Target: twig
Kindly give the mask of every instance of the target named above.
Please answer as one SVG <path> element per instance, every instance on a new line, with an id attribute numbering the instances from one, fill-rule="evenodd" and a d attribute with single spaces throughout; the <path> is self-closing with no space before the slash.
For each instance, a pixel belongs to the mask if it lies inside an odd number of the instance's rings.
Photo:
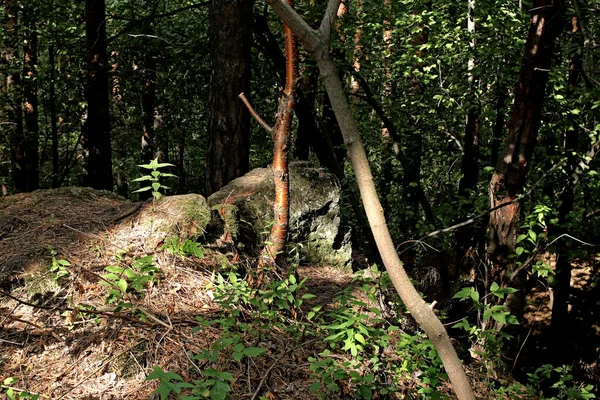
<path id="1" fill-rule="evenodd" d="M 28 393 L 32 395 L 44 398 L 51 398 L 40 393 L 33 393 L 26 390 L 11 386 L 5 385 L 1 384 L 3 385 L 0 385 L 0 388 L 5 389 L 10 389 L 16 392 L 21 393 Z M 21 398 L 18 396 L 14 398 Z"/>
<path id="2" fill-rule="evenodd" d="M 128 315 L 122 315 L 115 311 L 102 311 L 97 309 L 89 310 L 84 309 L 80 308 L 64 307 L 52 307 L 40 305 L 33 304 L 26 301 L 20 299 L 0 289 L 0 294 L 9 298 L 21 304 L 26 305 L 33 308 L 46 310 L 53 311 L 62 311 L 60 312 L 68 311 L 77 312 L 83 314 L 92 314 L 108 316 L 126 320 L 132 322 L 136 322 L 148 326 L 152 327 L 153 325 L 147 322 L 134 319 Z"/>
<path id="3" fill-rule="evenodd" d="M 271 366 L 267 369 L 256 390 L 252 396 L 250 400 L 254 400 L 258 395 L 262 386 L 266 380 L 269 375 L 271 371 L 275 366 L 285 355 L 294 351 L 308 344 L 316 342 L 321 341 L 321 339 L 313 339 L 296 346 L 289 350 L 285 352 L 273 362 Z"/>
<path id="4" fill-rule="evenodd" d="M 265 128 L 268 132 L 272 134 L 273 132 L 273 128 L 266 123 L 257 113 L 254 109 L 249 101 L 245 96 L 243 92 L 239 94 L 239 98 L 243 101 L 251 115 L 255 118 L 258 123 Z"/>
<path id="5" fill-rule="evenodd" d="M 415 241 L 416 243 L 408 247 L 400 252 L 399 255 L 401 255 L 417 246 L 421 242 L 429 238 L 437 236 L 442 233 L 446 233 L 462 227 L 469 225 L 499 209 L 518 202 L 530 196 L 539 184 L 550 174 L 560 167 L 565 161 L 564 159 L 558 162 L 541 177 L 538 181 L 534 183 L 528 191 L 512 200 L 503 203 L 491 208 L 472 218 L 451 226 L 431 232 Z"/>
<path id="6" fill-rule="evenodd" d="M 148 339 L 142 339 L 141 341 L 130 347 L 124 351 L 120 353 L 115 356 L 110 355 L 105 358 L 100 364 L 101 365 L 85 377 L 79 382 L 70 388 L 64 393 L 56 399 L 58 400 L 62 399 L 68 394 L 75 389 L 81 385 L 86 381 L 92 376 L 105 367 L 105 362 L 112 358 L 117 358 L 124 354 L 129 352 L 136 347 Z"/>

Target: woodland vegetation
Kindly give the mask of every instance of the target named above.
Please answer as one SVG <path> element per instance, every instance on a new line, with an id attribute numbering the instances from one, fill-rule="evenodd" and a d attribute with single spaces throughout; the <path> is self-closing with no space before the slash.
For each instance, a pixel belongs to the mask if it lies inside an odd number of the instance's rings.
<path id="1" fill-rule="evenodd" d="M 600 148 L 600 4 L 599 0 L 424 0 L 337 0 L 323 1 L 287 0 L 79 0 L 4 0 L 0 9 L 0 186 L 0 241 L 19 224 L 11 198 L 32 202 L 33 191 L 77 186 L 117 193 L 123 199 L 146 201 L 155 213 L 162 195 L 199 193 L 207 197 L 254 168 L 271 165 L 274 178 L 273 219 L 260 254 L 218 253 L 186 238 L 169 238 L 142 254 L 97 249 L 98 259 L 118 258 L 118 266 L 106 264 L 93 272 L 107 287 L 108 311 L 67 302 L 60 305 L 24 297 L 16 288 L 13 267 L 0 265 L 0 296 L 22 306 L 73 313 L 86 320 L 111 316 L 174 329 L 168 314 L 150 313 L 135 305 L 165 284 L 157 279 L 167 260 L 178 264 L 201 258 L 212 274 L 198 280 L 221 311 L 199 317 L 186 332 L 219 330 L 217 339 L 195 350 L 189 371 L 176 370 L 181 365 L 145 365 L 141 375 L 154 381 L 160 398 L 239 398 L 509 398 L 590 399 L 599 393 L 600 371 L 599 257 L 600 185 L 596 155 Z M 351 229 L 355 264 L 347 288 L 325 302 L 314 288 L 314 269 L 307 283 L 295 255 L 298 244 L 288 235 L 290 195 L 288 161 L 309 160 L 335 174 L 342 187 L 342 223 Z M 279 361 L 300 348 L 309 366 L 304 389 L 290 395 L 278 394 L 268 376 Z M 74 257 L 51 250 L 44 256 L 56 281 L 75 285 Z M 1 370 L 8 347 L 0 347 L 0 391 L 14 398 L 41 398 Z M 267 345 L 269 334 L 288 344 L 282 355 Z M 251 363 L 265 374 L 252 379 Z M 120 207 L 108 196 L 105 207 Z"/>

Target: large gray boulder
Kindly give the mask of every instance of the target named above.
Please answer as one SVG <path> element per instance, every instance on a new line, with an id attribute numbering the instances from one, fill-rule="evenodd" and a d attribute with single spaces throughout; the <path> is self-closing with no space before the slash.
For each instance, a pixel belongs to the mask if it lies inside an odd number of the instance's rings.
<path id="1" fill-rule="evenodd" d="M 333 174 L 308 162 L 293 162 L 289 164 L 290 186 L 290 246 L 299 252 L 300 262 L 321 265 L 329 265 L 346 269 L 351 268 L 351 253 L 350 232 L 340 228 L 340 183 Z M 225 236 L 231 239 L 236 245 L 245 247 L 246 252 L 257 254 L 267 238 L 274 218 L 273 211 L 274 187 L 273 174 L 270 168 L 258 168 L 241 177 L 236 179 L 206 200 L 213 211 L 213 217 L 207 229 L 209 234 Z"/>

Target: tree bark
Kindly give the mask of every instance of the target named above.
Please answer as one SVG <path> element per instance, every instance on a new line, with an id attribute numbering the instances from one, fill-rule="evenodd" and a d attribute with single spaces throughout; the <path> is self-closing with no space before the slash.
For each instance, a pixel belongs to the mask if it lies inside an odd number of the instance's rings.
<path id="1" fill-rule="evenodd" d="M 554 299 L 552 309 L 551 331 L 559 362 L 563 363 L 570 362 L 568 346 L 563 345 L 567 342 L 571 330 L 568 321 L 568 308 L 570 293 L 571 275 L 572 269 L 569 254 L 570 246 L 567 237 L 558 240 L 556 248 L 556 263 L 554 285 Z M 568 175 L 566 183 L 559 196 L 560 205 L 558 209 L 558 226 L 550 232 L 557 237 L 567 232 L 566 224 L 574 206 L 574 188 L 578 181 L 573 176 L 576 172 L 578 165 L 576 152 L 578 143 L 579 127 L 575 115 L 570 115 L 565 131 L 564 144 L 564 152 L 567 158 L 565 168 Z M 575 91 L 583 72 L 583 61 L 580 53 L 576 52 L 570 59 L 569 74 L 567 88 L 570 99 L 575 99 Z M 577 15 L 573 15 L 571 20 L 572 24 L 572 34 L 581 36 L 581 30 Z"/>
<path id="2" fill-rule="evenodd" d="M 274 223 L 271 230 L 269 243 L 264 248 L 262 256 L 266 256 L 273 260 L 280 261 L 283 255 L 287 241 L 289 218 L 289 185 L 288 162 L 289 141 L 295 105 L 295 89 L 298 72 L 298 55 L 296 39 L 288 26 L 284 24 L 284 29 L 286 56 L 286 77 L 284 90 L 279 100 L 279 108 L 273 136 L 274 148 L 272 169 L 274 176 L 275 193 L 274 210 Z M 293 6 L 293 0 L 287 0 L 288 5 Z"/>
<path id="3" fill-rule="evenodd" d="M 206 157 L 205 193 L 207 196 L 215 192 L 232 180 L 246 173 L 249 169 L 249 156 L 250 114 L 238 97 L 240 93 L 250 93 L 252 22 L 252 0 L 211 0 L 209 7 L 209 32 L 211 47 L 211 74 L 209 98 L 209 110 L 208 143 Z"/>
<path id="4" fill-rule="evenodd" d="M 468 73 L 467 77 L 469 89 L 468 110 L 466 118 L 466 122 L 461 169 L 462 176 L 459 182 L 458 193 L 461 203 L 459 218 L 464 221 L 469 211 L 473 209 L 471 199 L 471 193 L 476 186 L 478 177 L 477 160 L 479 153 L 479 120 L 480 108 L 478 104 L 476 89 L 477 85 L 477 81 L 473 74 L 476 62 L 474 55 L 469 58 L 467 67 Z M 464 266 L 466 259 L 467 250 L 472 244 L 473 235 L 475 230 L 472 226 L 466 226 L 457 229 L 455 236 L 456 246 L 456 265 L 458 270 L 465 270 Z M 475 51 L 475 28 L 474 11 L 476 4 L 475 0 L 469 0 L 468 5 L 467 30 L 470 37 L 469 47 L 471 51 Z"/>
<path id="5" fill-rule="evenodd" d="M 460 360 L 457 356 L 445 329 L 429 305 L 424 302 L 412 284 L 398 256 L 384 217 L 364 148 L 361 141 L 357 125 L 354 120 L 335 65 L 329 50 L 331 27 L 339 5 L 339 0 L 330 1 L 324 18 L 318 31 L 313 29 L 285 3 L 280 0 L 267 0 L 283 20 L 306 46 L 317 61 L 325 87 L 330 96 L 331 102 L 342 132 L 350 160 L 354 168 L 362 199 L 372 231 L 384 264 L 397 291 L 410 312 L 434 344 L 457 394 L 459 399 L 475 399 Z"/>
<path id="6" fill-rule="evenodd" d="M 24 7 L 23 18 L 23 24 L 25 28 L 24 40 L 23 89 L 24 132 L 24 146 L 25 154 L 24 165 L 26 184 L 26 191 L 33 191 L 39 189 L 39 120 L 38 105 L 37 72 L 36 67 L 38 56 L 38 34 L 36 29 L 37 19 L 37 9 L 30 2 L 26 2 Z"/>
<path id="7" fill-rule="evenodd" d="M 56 98 L 56 76 L 55 57 L 56 53 L 53 43 L 48 47 L 50 75 L 49 99 L 51 124 L 52 172 L 52 177 L 51 188 L 58 188 L 59 174 L 59 153 L 58 132 L 58 128 Z"/>
<path id="8" fill-rule="evenodd" d="M 86 0 L 85 9 L 87 62 L 87 67 L 84 97 L 87 104 L 87 115 L 83 124 L 82 133 L 82 141 L 84 154 L 83 185 L 98 189 L 113 191 L 112 157 L 109 103 L 109 78 L 108 73 L 109 67 L 107 49 L 105 0 Z"/>
<path id="9" fill-rule="evenodd" d="M 6 19 L 4 22 L 4 28 L 9 39 L 2 44 L 3 61 L 6 66 L 7 72 L 6 80 L 4 86 L 7 101 L 5 107 L 7 122 L 8 134 L 10 142 L 11 166 L 11 175 L 14 194 L 15 193 L 27 192 L 27 184 L 25 162 L 25 141 L 23 129 L 23 111 L 21 81 L 21 73 L 19 60 L 18 37 L 18 3 L 14 0 L 6 0 L 4 4 Z"/>
<path id="10" fill-rule="evenodd" d="M 503 153 L 497 164 L 489 186 L 490 207 L 514 200 L 522 192 L 525 184 L 529 165 L 537 139 L 537 134 L 541 121 L 545 90 L 551 65 L 555 39 L 561 28 L 561 6 L 557 0 L 534 0 L 532 7 L 532 15 L 518 82 L 514 90 L 515 98 L 508 126 L 508 132 Z M 521 225 L 521 202 L 516 202 L 490 213 L 489 233 L 487 254 L 492 264 L 492 279 L 502 285 L 508 285 L 507 275 L 511 273 L 514 268 L 508 256 L 514 253 L 517 235 Z M 506 304 L 512 313 L 519 318 L 522 314 L 525 304 L 525 279 L 521 273 L 509 284 L 519 291 L 507 297 Z"/>

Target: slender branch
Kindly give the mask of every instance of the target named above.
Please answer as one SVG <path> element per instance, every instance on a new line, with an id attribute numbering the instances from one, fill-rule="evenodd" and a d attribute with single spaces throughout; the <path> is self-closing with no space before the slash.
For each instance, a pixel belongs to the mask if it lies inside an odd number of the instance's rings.
<path id="1" fill-rule="evenodd" d="M 342 0 L 330 0 L 328 4 L 327 9 L 323 18 L 321 22 L 319 30 L 322 36 L 322 40 L 327 43 L 329 43 L 331 36 L 331 29 L 335 21 L 340 4 Z"/>
<path id="2" fill-rule="evenodd" d="M 429 238 L 437 236 L 440 234 L 449 232 L 457 229 L 461 227 L 469 225 L 482 218 L 497 210 L 520 201 L 531 196 L 531 195 L 539 184 L 550 174 L 560 167 L 566 160 L 562 160 L 557 163 L 549 170 L 536 182 L 532 186 L 527 192 L 516 198 L 510 201 L 502 203 L 483 212 L 475 217 L 451 226 L 431 232 L 416 240 L 416 243 L 406 248 L 399 253 L 399 256 L 418 245 L 422 241 Z"/>
<path id="3" fill-rule="evenodd" d="M 266 123 L 258 114 L 254 109 L 248 99 L 246 98 L 244 93 L 240 93 L 239 97 L 244 103 L 248 109 L 250 113 L 263 128 L 272 134 L 273 132 L 273 128 Z"/>

